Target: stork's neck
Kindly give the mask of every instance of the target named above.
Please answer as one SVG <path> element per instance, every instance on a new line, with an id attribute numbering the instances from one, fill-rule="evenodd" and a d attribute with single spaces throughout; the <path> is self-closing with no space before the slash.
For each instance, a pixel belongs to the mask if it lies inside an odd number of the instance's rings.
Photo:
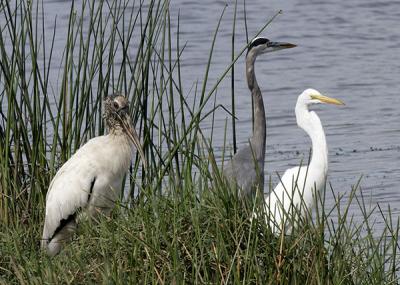
<path id="1" fill-rule="evenodd" d="M 104 147 L 111 148 L 113 151 L 113 159 L 110 163 L 110 167 L 116 174 L 120 175 L 124 175 L 128 171 L 134 151 L 134 144 L 122 128 L 114 128 L 109 130 L 109 133 L 106 135 L 108 144 Z"/>
<path id="2" fill-rule="evenodd" d="M 310 137 L 312 142 L 312 155 L 309 167 L 309 172 L 313 169 L 317 169 L 317 171 L 323 170 L 326 177 L 328 166 L 328 151 L 326 139 L 324 131 L 320 120 L 316 113 L 312 111 L 309 111 L 307 105 L 298 103 L 296 106 L 296 114 L 297 122 L 298 126 L 302 128 Z"/>
<path id="3" fill-rule="evenodd" d="M 108 126 L 108 133 L 113 136 L 126 136 L 125 132 L 123 128 L 120 124 L 113 124 Z"/>
<path id="4" fill-rule="evenodd" d="M 254 126 L 253 135 L 250 140 L 253 152 L 255 153 L 257 159 L 263 163 L 265 158 L 266 136 L 266 119 L 263 98 L 255 76 L 255 61 L 256 57 L 253 53 L 249 53 L 246 59 L 246 73 L 248 86 L 251 92 L 253 100 L 254 122 Z"/>
<path id="5" fill-rule="evenodd" d="M 120 143 L 128 146 L 132 149 L 134 148 L 134 144 L 133 143 L 124 129 L 120 124 L 115 124 L 108 128 L 108 136 L 112 137 L 115 140 L 122 142 Z"/>

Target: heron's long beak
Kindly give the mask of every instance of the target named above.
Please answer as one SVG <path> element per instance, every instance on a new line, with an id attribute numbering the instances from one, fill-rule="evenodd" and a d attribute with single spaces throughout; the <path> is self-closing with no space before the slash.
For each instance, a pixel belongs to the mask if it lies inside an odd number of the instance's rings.
<path id="1" fill-rule="evenodd" d="M 147 168 L 147 164 L 143 149 L 142 148 L 140 142 L 140 140 L 135 129 L 131 124 L 129 115 L 125 115 L 124 118 L 121 119 L 122 125 L 124 129 L 128 136 L 131 140 L 135 146 L 137 150 L 138 151 L 144 167 Z"/>
<path id="2" fill-rule="evenodd" d="M 268 47 L 271 47 L 275 49 L 276 50 L 291 48 L 293 48 L 297 46 L 297 45 L 285 42 L 269 42 L 268 45 Z"/>
<path id="3" fill-rule="evenodd" d="M 324 103 L 339 105 L 345 105 L 344 102 L 338 99 L 337 99 L 322 95 L 312 95 L 310 96 L 313 100 L 314 99 L 318 100 Z"/>

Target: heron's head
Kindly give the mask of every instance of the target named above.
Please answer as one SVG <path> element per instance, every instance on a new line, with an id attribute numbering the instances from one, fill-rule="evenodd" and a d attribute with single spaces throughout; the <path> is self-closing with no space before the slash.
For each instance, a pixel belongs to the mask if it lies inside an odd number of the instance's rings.
<path id="1" fill-rule="evenodd" d="M 289 43 L 285 42 L 273 42 L 266 38 L 260 37 L 256 37 L 258 38 L 253 39 L 249 45 L 247 53 L 247 55 L 252 54 L 256 56 L 260 54 L 277 51 L 284 49 L 286 49 L 296 47 L 296 45 L 294 44 Z"/>
<path id="2" fill-rule="evenodd" d="M 333 98 L 323 95 L 318 91 L 310 88 L 311 89 L 306 89 L 298 98 L 298 103 L 305 104 L 303 105 L 319 104 L 324 103 L 338 105 L 344 105 L 344 104 L 341 100 Z"/>
<path id="3" fill-rule="evenodd" d="M 106 122 L 108 128 L 111 133 L 121 133 L 126 134 L 133 143 L 137 150 L 138 150 L 142 160 L 143 164 L 146 165 L 144 153 L 140 144 L 140 141 L 135 129 L 133 126 L 132 121 L 129 114 L 129 102 L 126 97 L 117 93 L 112 95 L 106 96 L 104 99 L 104 118 Z"/>

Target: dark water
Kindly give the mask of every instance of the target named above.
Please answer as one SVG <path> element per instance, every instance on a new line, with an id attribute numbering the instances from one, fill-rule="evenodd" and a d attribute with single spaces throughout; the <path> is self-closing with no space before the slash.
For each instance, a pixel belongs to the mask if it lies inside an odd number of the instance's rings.
<path id="1" fill-rule="evenodd" d="M 257 78 L 263 93 L 267 115 L 267 138 L 266 171 L 276 181 L 276 171 L 283 175 L 285 169 L 299 164 L 301 158 L 308 159 L 310 142 L 305 133 L 296 126 L 294 108 L 297 97 L 304 89 L 311 87 L 345 101 L 346 107 L 326 105 L 315 108 L 325 128 L 329 149 L 329 180 L 336 193 L 348 192 L 362 175 L 361 187 L 366 198 L 373 205 L 379 202 L 384 209 L 390 204 L 396 218 L 400 212 L 400 33 L 399 25 L 400 13 L 397 1 L 374 1 L 370 0 L 332 1 L 260 1 L 247 1 L 248 34 L 252 35 L 281 8 L 284 12 L 261 34 L 275 41 L 287 41 L 299 45 L 295 49 L 259 56 L 256 65 Z M 189 43 L 184 59 L 188 67 L 184 74 L 186 83 L 202 76 L 212 35 L 225 2 L 205 1 L 176 1 L 182 17 L 182 39 Z M 251 133 L 251 100 L 244 77 L 244 55 L 237 65 L 235 78 L 237 110 L 237 134 L 240 145 L 246 143 Z M 217 75 L 230 61 L 230 54 L 234 0 L 225 14 L 216 48 L 213 69 Z M 239 1 L 237 31 L 236 50 L 240 51 L 245 41 L 242 1 Z M 218 102 L 230 108 L 230 77 L 218 92 Z M 227 115 L 221 111 L 217 127 L 223 129 Z M 222 146 L 221 137 L 214 137 L 214 147 Z M 352 208 L 355 215 L 360 214 L 355 204 Z"/>
<path id="2" fill-rule="evenodd" d="M 347 106 L 339 107 L 328 105 L 315 108 L 325 128 L 329 149 L 329 180 L 335 192 L 347 193 L 362 175 L 361 187 L 365 196 L 373 205 L 379 202 L 385 209 L 389 203 L 397 218 L 400 211 L 400 85 L 400 31 L 399 27 L 400 11 L 397 1 L 358 0 L 340 1 L 292 1 L 252 0 L 246 2 L 249 37 L 253 36 L 279 9 L 284 12 L 261 34 L 275 41 L 286 41 L 298 44 L 297 48 L 262 56 L 257 60 L 256 71 L 258 81 L 264 95 L 267 114 L 267 134 L 266 175 L 271 175 L 276 182 L 276 172 L 283 173 L 285 169 L 299 164 L 302 158 L 307 160 L 311 144 L 305 133 L 295 125 L 294 106 L 298 95 L 305 89 L 311 87 L 329 95 L 344 100 Z M 182 58 L 184 89 L 188 93 L 194 82 L 203 78 L 213 35 L 221 12 L 227 4 L 215 48 L 210 74 L 210 87 L 231 61 L 231 41 L 234 1 L 207 1 L 178 0 L 171 1 L 172 21 L 176 28 L 177 15 L 180 10 L 181 43 L 188 43 Z M 246 142 L 251 133 L 251 98 L 245 81 L 244 56 L 236 64 L 235 80 L 237 121 L 237 133 L 239 148 Z M 68 25 L 69 1 L 46 0 L 45 4 L 50 36 L 55 16 L 57 15 L 57 25 L 61 30 Z M 235 51 L 239 51 L 246 42 L 242 1 L 239 1 L 236 31 Z M 228 114 L 221 110 L 217 115 L 213 143 L 215 149 L 221 150 L 223 146 L 223 131 Z M 230 108 L 230 76 L 218 88 L 217 102 Z M 59 62 L 65 42 L 61 33 L 57 35 L 55 61 Z M 352 210 L 357 217 L 360 213 L 355 205 Z M 210 123 L 205 122 L 202 127 L 210 129 Z M 328 196 L 329 202 L 333 203 L 332 196 Z M 231 134 L 229 120 L 228 133 Z"/>
<path id="3" fill-rule="evenodd" d="M 276 171 L 281 174 L 288 168 L 299 164 L 301 158 L 308 159 L 310 142 L 304 132 L 295 125 L 294 106 L 298 95 L 309 86 L 346 102 L 346 107 L 322 106 L 315 108 L 324 126 L 329 146 L 329 180 L 335 192 L 347 193 L 362 175 L 361 186 L 367 201 L 375 205 L 377 201 L 385 209 L 389 203 L 396 216 L 400 213 L 400 90 L 400 35 L 398 2 L 392 1 L 352 0 L 343 1 L 247 1 L 248 28 L 251 36 L 277 11 L 282 8 L 283 13 L 261 34 L 275 41 L 287 41 L 297 44 L 298 48 L 261 56 L 256 62 L 256 74 L 264 96 L 267 115 L 267 140 L 266 171 L 276 181 Z M 194 1 L 180 1 L 181 7 L 183 37 L 189 44 L 186 55 L 186 64 L 192 65 L 185 74 L 187 83 L 199 77 L 198 72 L 203 72 L 201 62 L 205 63 L 210 39 L 224 2 L 203 1 L 201 5 Z M 244 77 L 244 56 L 236 67 L 237 125 L 239 144 L 245 143 L 251 133 L 251 101 Z M 232 27 L 233 4 L 227 7 L 217 46 L 214 63 L 215 69 L 220 70 L 229 63 Z M 238 10 L 237 37 L 236 45 L 238 51 L 245 41 L 242 3 Z M 218 101 L 230 107 L 229 79 L 225 91 L 220 88 Z M 218 127 L 223 128 L 227 114 L 220 113 Z M 361 214 L 354 208 L 354 215 Z M 215 140 L 213 144 L 218 146 L 219 141 Z"/>

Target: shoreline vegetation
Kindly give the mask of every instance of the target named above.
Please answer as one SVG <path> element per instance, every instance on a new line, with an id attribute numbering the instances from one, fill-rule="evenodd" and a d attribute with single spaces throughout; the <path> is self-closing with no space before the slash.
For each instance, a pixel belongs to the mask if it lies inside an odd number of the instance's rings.
<path id="1" fill-rule="evenodd" d="M 209 59 L 200 82 L 194 82 L 192 90 L 183 90 L 181 79 L 181 56 L 185 48 L 179 37 L 179 19 L 172 26 L 168 1 L 152 0 L 145 3 L 141 1 L 72 1 L 61 63 L 53 60 L 57 23 L 55 18 L 53 34 L 45 34 L 44 12 L 46 8 L 42 1 L 1 1 L 0 11 L 0 103 L 0 284 L 86 284 L 90 283 L 141 284 L 308 284 L 399 284 L 399 219 L 377 205 L 370 210 L 357 184 L 346 189 L 332 189 L 329 184 L 316 199 L 316 208 L 305 218 L 300 220 L 290 235 L 274 236 L 265 220 L 262 196 L 251 202 L 240 199 L 236 191 L 230 190 L 220 173 L 221 165 L 216 163 L 210 139 L 203 134 L 200 124 L 208 119 L 213 127 L 215 110 L 227 110 L 215 102 L 215 94 L 221 81 L 230 73 L 234 79 L 232 68 L 246 48 L 245 44 L 237 54 L 232 44 L 232 62 L 214 83 L 207 79 L 212 65 L 213 48 L 218 35 L 219 21 L 210 42 Z M 45 198 L 49 183 L 58 168 L 86 141 L 105 132 L 102 117 L 102 97 L 115 91 L 128 95 L 131 102 L 131 115 L 141 139 L 149 168 L 143 169 L 136 156 L 126 180 L 129 197 L 117 206 L 110 217 L 101 217 L 95 221 L 83 221 L 73 241 L 56 257 L 48 258 L 39 248 L 44 216 Z M 354 221 L 349 207 L 358 206 L 363 214 L 363 220 Z M 324 195 L 329 191 L 335 198 L 335 206 L 327 208 Z M 378 232 L 373 226 L 378 215 L 386 225 Z M 59 82 L 51 82 L 49 74 L 59 68 Z M 232 20 L 233 35 L 238 26 L 235 16 Z M 214 104 L 214 109 L 205 112 L 205 104 Z M 258 218 L 250 219 L 254 210 Z M 188 95 L 195 98 L 193 102 L 187 99 Z M 272 18 L 258 33 L 267 27 Z"/>

